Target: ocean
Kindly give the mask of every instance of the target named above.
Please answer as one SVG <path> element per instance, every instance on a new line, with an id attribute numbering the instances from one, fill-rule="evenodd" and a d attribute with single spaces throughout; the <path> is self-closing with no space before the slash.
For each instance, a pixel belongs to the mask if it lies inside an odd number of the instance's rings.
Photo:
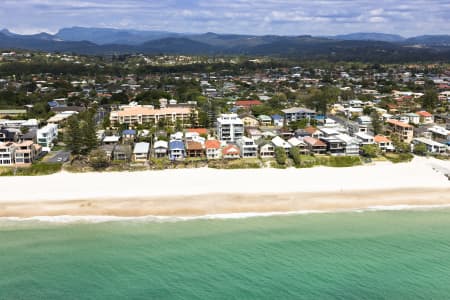
<path id="1" fill-rule="evenodd" d="M 376 211 L 255 217 L 249 218 L 181 220 L 136 219 L 65 222 L 64 218 L 51 222 L 39 220 L 0 220 L 0 299 L 450 299 L 450 209 L 445 209 L 426 210 Z"/>

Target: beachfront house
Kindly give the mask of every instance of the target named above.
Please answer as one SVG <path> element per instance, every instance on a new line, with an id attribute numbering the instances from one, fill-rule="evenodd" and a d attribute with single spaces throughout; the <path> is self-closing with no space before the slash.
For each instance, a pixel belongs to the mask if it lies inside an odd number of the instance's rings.
<path id="1" fill-rule="evenodd" d="M 141 142 L 135 144 L 133 152 L 133 161 L 138 162 L 146 162 L 148 159 L 150 147 L 150 144 L 145 142 Z"/>
<path id="2" fill-rule="evenodd" d="M 233 142 L 241 138 L 244 134 L 244 122 L 235 114 L 222 114 L 217 120 L 217 134 L 220 140 L 229 142 Z"/>
<path id="3" fill-rule="evenodd" d="M 288 140 L 288 143 L 292 145 L 292 147 L 294 147 L 298 149 L 301 154 L 305 154 L 309 152 L 308 151 L 306 143 L 301 139 L 294 137 L 292 137 L 292 138 Z"/>
<path id="4" fill-rule="evenodd" d="M 360 133 L 356 133 L 355 136 L 359 141 L 360 145 L 364 146 L 365 145 L 371 145 L 375 143 L 374 141 L 374 137 L 371 135 L 367 133 L 359 132 Z"/>
<path id="5" fill-rule="evenodd" d="M 186 156 L 190 158 L 199 158 L 204 156 L 204 152 L 202 143 L 190 140 L 192 141 L 186 141 Z"/>
<path id="6" fill-rule="evenodd" d="M 177 161 L 184 160 L 185 156 L 186 158 L 186 153 L 184 143 L 181 141 L 177 140 L 173 140 L 169 142 L 169 159 L 172 161 Z"/>
<path id="7" fill-rule="evenodd" d="M 38 144 L 42 146 L 43 151 L 45 151 L 49 152 L 53 146 L 53 142 L 57 139 L 58 135 L 58 125 L 54 124 L 49 124 L 44 127 L 40 129 L 37 130 L 37 140 Z"/>
<path id="8" fill-rule="evenodd" d="M 222 151 L 222 157 L 225 159 L 236 159 L 240 158 L 240 151 L 239 147 L 233 144 L 229 144 L 223 148 Z"/>
<path id="9" fill-rule="evenodd" d="M 220 151 L 221 147 L 220 141 L 216 140 L 208 140 L 205 142 L 205 146 L 206 156 L 208 160 L 220 159 L 222 155 L 222 152 Z"/>
<path id="10" fill-rule="evenodd" d="M 323 142 L 322 141 L 315 138 L 310 137 L 306 137 L 302 140 L 305 142 L 310 153 L 319 154 L 325 154 L 327 150 L 327 145 Z"/>
<path id="11" fill-rule="evenodd" d="M 274 145 L 270 142 L 262 139 L 257 142 L 259 149 L 259 157 L 262 158 L 271 158 L 275 156 L 275 149 Z"/>
<path id="12" fill-rule="evenodd" d="M 342 140 L 336 136 L 332 135 L 334 136 L 321 137 L 320 140 L 321 141 L 326 144 L 326 148 L 327 152 L 334 156 L 337 155 L 345 155 L 346 153 L 346 143 Z"/>
<path id="13" fill-rule="evenodd" d="M 28 165 L 32 164 L 35 159 L 38 158 L 41 153 L 42 149 L 41 145 L 36 144 L 32 141 L 23 141 L 15 144 L 15 148 L 14 159 L 16 165 Z"/>
<path id="14" fill-rule="evenodd" d="M 274 137 L 271 141 L 274 146 L 274 148 L 278 148 L 279 147 L 284 149 L 287 155 L 289 155 L 290 150 L 292 147 L 292 145 L 288 142 L 281 138 L 282 137 L 276 136 L 278 137 Z"/>
<path id="15" fill-rule="evenodd" d="M 414 138 L 412 142 L 413 145 L 423 144 L 427 147 L 427 152 L 431 153 L 442 154 L 447 152 L 448 150 L 448 146 L 444 144 L 439 143 L 430 139 L 424 138 Z"/>
<path id="16" fill-rule="evenodd" d="M 258 155 L 258 147 L 254 140 L 245 136 L 243 137 L 237 141 L 237 145 L 238 145 L 240 149 L 241 155 L 244 158 L 256 158 Z"/>
<path id="17" fill-rule="evenodd" d="M 13 142 L 9 142 L 5 143 L 0 143 L 0 166 L 10 166 L 14 164 L 14 159 L 15 147 Z"/>
<path id="18" fill-rule="evenodd" d="M 359 154 L 360 146 L 359 141 L 358 139 L 347 134 L 340 134 L 336 136 L 336 137 L 345 142 L 345 155 L 350 156 L 358 156 Z"/>
<path id="19" fill-rule="evenodd" d="M 154 143 L 153 152 L 155 158 L 162 158 L 167 156 L 169 147 L 168 142 L 163 140 L 159 140 Z"/>
<path id="20" fill-rule="evenodd" d="M 395 148 L 393 145 L 392 141 L 387 137 L 383 135 L 376 135 L 374 138 L 374 142 L 378 145 L 379 149 L 383 152 L 391 152 L 395 150 Z"/>
<path id="21" fill-rule="evenodd" d="M 124 161 L 128 162 L 130 161 L 132 152 L 131 145 L 124 144 L 122 145 L 116 145 L 114 146 L 113 155 L 113 159 L 116 161 Z"/>

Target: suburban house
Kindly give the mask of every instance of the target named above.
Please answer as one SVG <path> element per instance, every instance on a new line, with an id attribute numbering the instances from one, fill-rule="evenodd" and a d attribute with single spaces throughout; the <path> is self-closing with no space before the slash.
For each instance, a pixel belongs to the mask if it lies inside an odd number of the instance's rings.
<path id="1" fill-rule="evenodd" d="M 221 158 L 221 146 L 220 141 L 216 140 L 207 140 L 205 143 L 206 156 L 208 160 L 219 159 Z"/>
<path id="2" fill-rule="evenodd" d="M 416 125 L 420 123 L 420 116 L 418 114 L 414 113 L 409 113 L 402 115 L 408 119 L 408 123 L 410 124 L 414 124 Z"/>
<path id="3" fill-rule="evenodd" d="M 99 149 L 103 151 L 108 159 L 108 160 L 112 160 L 113 158 L 113 154 L 115 146 L 115 144 L 106 144 L 99 147 Z"/>
<path id="4" fill-rule="evenodd" d="M 258 157 L 258 147 L 254 140 L 245 136 L 243 137 L 237 141 L 237 145 L 238 145 L 240 149 L 241 155 L 244 158 L 254 158 Z"/>
<path id="5" fill-rule="evenodd" d="M 327 150 L 327 144 L 315 138 L 311 137 L 304 137 L 303 141 L 305 142 L 310 153 L 319 154 L 325 154 Z"/>
<path id="6" fill-rule="evenodd" d="M 186 144 L 186 156 L 192 158 L 197 158 L 202 157 L 204 156 L 204 152 L 202 143 L 194 141 L 187 141 Z"/>
<path id="7" fill-rule="evenodd" d="M 414 138 L 412 142 L 413 145 L 422 144 L 424 144 L 426 146 L 427 150 L 427 152 L 434 153 L 440 153 L 438 154 L 446 153 L 448 150 L 448 146 L 437 142 L 430 139 L 424 138 Z"/>
<path id="8" fill-rule="evenodd" d="M 439 140 L 440 140 L 443 142 L 450 141 L 450 130 L 448 130 L 445 128 L 444 127 L 435 125 L 435 126 L 428 128 L 428 131 L 431 132 L 433 138 Z"/>
<path id="9" fill-rule="evenodd" d="M 244 122 L 235 114 L 222 114 L 217 120 L 217 132 L 219 139 L 225 141 L 229 142 L 233 142 L 241 138 L 244 134 Z"/>
<path id="10" fill-rule="evenodd" d="M 43 151 L 50 151 L 53 146 L 53 142 L 58 136 L 58 125 L 54 124 L 49 124 L 44 127 L 40 129 L 37 130 L 37 143 L 43 147 Z"/>
<path id="11" fill-rule="evenodd" d="M 430 124 L 434 122 L 434 119 L 432 114 L 426 111 L 420 111 L 415 113 L 420 116 L 420 123 L 423 124 Z"/>
<path id="12" fill-rule="evenodd" d="M 105 136 L 103 139 L 102 143 L 105 145 L 113 145 L 118 144 L 120 140 L 120 136 Z"/>
<path id="13" fill-rule="evenodd" d="M 275 149 L 272 143 L 268 141 L 262 139 L 257 142 L 259 149 L 259 154 L 260 158 L 270 158 L 274 157 L 275 153 Z"/>
<path id="14" fill-rule="evenodd" d="M 283 114 L 284 112 L 284 117 L 288 125 L 290 122 L 294 122 L 305 119 L 314 119 L 316 116 L 316 111 L 310 109 L 304 108 L 295 107 L 291 108 L 282 110 Z"/>
<path id="15" fill-rule="evenodd" d="M 278 137 L 274 137 L 271 141 L 275 148 L 276 148 L 280 147 L 284 149 L 286 153 L 287 154 L 289 155 L 290 150 L 292 147 L 292 145 L 288 142 L 281 138 L 282 137 L 276 136 Z"/>
<path id="16" fill-rule="evenodd" d="M 263 126 L 270 126 L 272 123 L 272 118 L 270 116 L 264 115 L 259 115 L 257 119 L 258 119 L 259 123 Z"/>
<path id="17" fill-rule="evenodd" d="M 395 148 L 393 145 L 392 141 L 387 137 L 383 135 L 376 135 L 374 138 L 374 142 L 378 145 L 379 149 L 383 152 L 390 152 L 395 150 Z"/>
<path id="18" fill-rule="evenodd" d="M 155 158 L 162 158 L 167 156 L 168 152 L 168 142 L 163 140 L 159 140 L 154 143 L 153 149 L 153 153 Z"/>
<path id="19" fill-rule="evenodd" d="M 283 127 L 284 125 L 284 119 L 281 115 L 275 114 L 277 115 L 272 115 L 271 117 L 273 121 L 273 125 L 277 127 Z"/>
<path id="20" fill-rule="evenodd" d="M 345 155 L 346 153 L 346 143 L 342 140 L 335 136 L 325 136 L 320 138 L 320 142 L 321 141 L 326 144 L 326 150 L 332 155 Z"/>
<path id="21" fill-rule="evenodd" d="M 259 127 L 260 123 L 258 119 L 255 117 L 251 115 L 244 115 L 240 116 L 240 118 L 242 121 L 245 127 Z"/>
<path id="22" fill-rule="evenodd" d="M 156 124 L 163 122 L 174 124 L 178 122 L 180 123 L 182 127 L 191 127 L 196 124 L 191 124 L 192 119 L 196 119 L 198 115 L 198 112 L 188 107 L 169 107 L 158 109 L 147 106 L 126 106 L 117 111 L 112 111 L 110 114 L 111 125 L 116 126 L 120 124 L 134 125 L 139 124 L 139 125 L 146 124 Z"/>
<path id="23" fill-rule="evenodd" d="M 240 152 L 239 147 L 233 144 L 229 144 L 223 148 L 222 151 L 222 157 L 225 159 L 235 159 L 240 158 Z"/>
<path id="24" fill-rule="evenodd" d="M 14 164 L 15 147 L 13 142 L 8 142 L 6 143 L 0 143 L 0 166 L 10 166 Z"/>
<path id="25" fill-rule="evenodd" d="M 353 136 L 358 133 L 366 133 L 369 131 L 368 126 L 369 125 L 364 124 L 360 124 L 356 122 L 348 122 L 348 126 L 349 134 Z"/>
<path id="26" fill-rule="evenodd" d="M 394 135 L 398 137 L 402 142 L 409 143 L 412 141 L 413 137 L 413 126 L 397 120 L 393 119 L 389 119 L 386 123 L 387 127 L 387 131 L 390 135 L 394 136 Z"/>
<path id="27" fill-rule="evenodd" d="M 255 128 L 247 128 L 246 130 L 247 136 L 256 141 L 257 140 L 263 137 L 263 133 L 259 130 Z"/>
<path id="28" fill-rule="evenodd" d="M 132 152 L 131 147 L 132 146 L 124 144 L 122 145 L 116 145 L 114 146 L 113 155 L 113 159 L 117 161 L 130 161 Z"/>
<path id="29" fill-rule="evenodd" d="M 169 159 L 173 161 L 175 161 L 184 160 L 184 159 L 186 155 L 185 147 L 183 142 L 178 140 L 173 140 L 169 142 Z"/>
<path id="30" fill-rule="evenodd" d="M 235 102 L 235 107 L 244 109 L 248 110 L 251 109 L 252 106 L 262 105 L 262 102 L 258 100 L 240 100 Z"/>
<path id="31" fill-rule="evenodd" d="M 134 142 L 136 138 L 136 130 L 128 129 L 122 131 L 122 138 L 124 142 Z"/>
<path id="32" fill-rule="evenodd" d="M 133 152 L 133 161 L 138 162 L 143 162 L 147 161 L 149 156 L 150 144 L 145 142 L 141 142 L 135 144 Z"/>
<path id="33" fill-rule="evenodd" d="M 295 135 L 297 137 L 308 137 L 306 136 L 312 137 L 317 139 L 324 135 L 323 134 L 320 130 L 315 127 L 310 126 L 303 129 L 300 129 L 296 130 Z"/>

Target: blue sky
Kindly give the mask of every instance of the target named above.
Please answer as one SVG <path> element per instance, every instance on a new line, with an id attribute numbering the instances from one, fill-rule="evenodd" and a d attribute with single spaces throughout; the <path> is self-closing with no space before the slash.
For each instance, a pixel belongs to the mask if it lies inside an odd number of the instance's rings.
<path id="1" fill-rule="evenodd" d="M 81 0 L 77 1 L 61 0 L 0 0 L 0 28 L 7 28 L 16 33 L 56 32 L 60 28 L 73 26 L 127 28 L 149 30 L 164 30 L 178 32 L 204 32 L 297 35 L 305 34 L 326 35 L 356 32 L 373 32 L 396 33 L 406 36 L 425 34 L 450 34 L 450 0 L 416 0 L 404 1 L 382 0 L 216 0 L 186 0 L 182 1 L 168 0 L 153 1 L 149 0 Z"/>

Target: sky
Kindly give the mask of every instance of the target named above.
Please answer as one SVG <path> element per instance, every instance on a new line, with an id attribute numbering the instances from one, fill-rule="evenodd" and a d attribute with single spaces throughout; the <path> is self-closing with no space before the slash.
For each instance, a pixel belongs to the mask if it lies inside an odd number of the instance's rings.
<path id="1" fill-rule="evenodd" d="M 42 32 L 55 33 L 61 28 L 74 26 L 119 28 L 147 30 L 159 30 L 177 32 L 202 33 L 206 32 L 252 34 L 301 35 L 305 34 L 318 35 L 330 35 L 357 32 L 378 32 L 398 34 L 407 37 L 424 34 L 450 34 L 450 0 L 413 0 L 405 1 L 383 0 L 214 0 L 83 0 L 76 1 L 66 0 L 0 0 L 0 28 L 7 28 L 13 32 L 24 34 Z"/>

